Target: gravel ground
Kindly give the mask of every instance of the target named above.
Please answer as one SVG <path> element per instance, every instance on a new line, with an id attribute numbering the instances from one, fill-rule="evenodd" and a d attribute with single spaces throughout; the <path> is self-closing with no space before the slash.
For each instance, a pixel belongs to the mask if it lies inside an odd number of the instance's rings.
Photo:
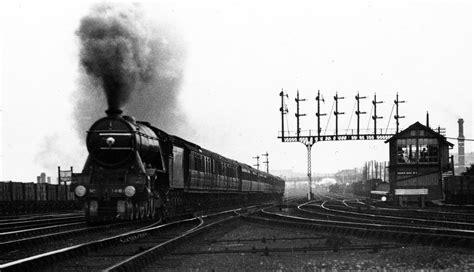
<path id="1" fill-rule="evenodd" d="M 147 267 L 144 271 L 269 271 L 303 271 L 326 270 L 370 270 L 377 271 L 384 270 L 391 271 L 395 270 L 404 271 L 422 270 L 465 271 L 474 271 L 474 249 L 446 248 L 398 244 L 388 241 L 346 236 L 342 237 L 308 230 L 275 227 L 240 221 L 216 230 L 212 233 L 187 242 L 162 259 Z M 366 245 L 381 243 L 400 246 L 399 248 L 382 250 L 374 254 L 369 250 L 332 251 L 282 252 L 272 252 L 271 248 L 299 248 L 309 246 L 327 246 L 337 239 L 343 246 Z M 248 249 L 248 252 L 241 253 L 201 254 L 205 251 L 226 250 Z M 253 248 L 262 249 L 266 247 L 270 250 L 267 257 L 263 252 L 253 253 L 249 251 Z M 272 241 L 273 237 L 286 239 Z M 242 239 L 256 239 L 253 241 L 242 241 Z M 261 240 L 265 237 L 265 243 Z M 188 254 L 199 252 L 200 254 Z"/>

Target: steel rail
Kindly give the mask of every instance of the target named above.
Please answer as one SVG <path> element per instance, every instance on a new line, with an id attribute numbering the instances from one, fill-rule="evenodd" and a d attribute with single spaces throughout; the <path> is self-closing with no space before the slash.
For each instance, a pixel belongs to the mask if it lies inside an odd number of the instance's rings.
<path id="1" fill-rule="evenodd" d="M 77 254 L 81 254 L 88 251 L 114 245 L 124 240 L 131 239 L 142 233 L 146 233 L 147 231 L 151 231 L 184 221 L 189 221 L 194 219 L 186 219 L 179 221 L 158 226 L 141 228 L 137 230 L 130 231 L 125 233 L 105 238 L 60 249 L 24 258 L 0 265 L 0 271 L 21 271 L 30 270 L 36 267 L 51 263 L 57 260 L 63 259 L 69 256 L 76 256 Z M 149 226 L 155 225 L 157 223 L 154 223 Z"/>
<path id="2" fill-rule="evenodd" d="M 373 220 L 386 219 L 390 221 L 396 221 L 405 223 L 409 220 L 411 224 L 434 224 L 446 226 L 449 228 L 456 226 L 463 227 L 467 229 L 474 229 L 474 223 L 463 222 L 447 221 L 443 220 L 427 219 L 410 217 L 410 218 L 406 217 L 396 216 L 383 215 L 368 213 L 362 213 L 340 210 L 326 207 L 325 204 L 328 202 L 323 202 L 320 206 L 327 211 L 342 214 L 346 214 L 353 215 L 360 218 L 361 217 L 371 218 Z"/>
<path id="3" fill-rule="evenodd" d="M 474 231 L 470 230 L 451 229 L 430 227 L 408 226 L 388 224 L 364 223 L 347 221 L 333 220 L 329 220 L 309 218 L 287 215 L 261 210 L 261 213 L 266 216 L 270 216 L 274 221 L 276 217 L 282 223 L 296 224 L 294 225 L 302 224 L 311 227 L 319 228 L 331 231 L 337 230 L 342 231 L 360 232 L 374 234 L 378 234 L 382 236 L 390 235 L 394 235 L 401 238 L 406 237 L 419 237 L 437 240 L 444 239 L 461 241 L 465 244 L 472 244 L 474 241 Z M 254 220 L 259 218 L 250 218 Z"/>
<path id="4" fill-rule="evenodd" d="M 174 247 L 185 240 L 194 237 L 219 225 L 227 221 L 237 218 L 235 215 L 240 216 L 243 209 L 234 209 L 236 210 L 226 211 L 209 215 L 205 215 L 198 218 L 201 220 L 201 224 L 190 230 L 144 251 L 126 259 L 114 265 L 103 270 L 106 271 L 136 271 L 142 267 L 148 264 L 153 262 L 156 258 L 169 252 L 169 249 Z M 214 216 L 226 214 L 227 213 L 234 213 L 234 215 L 206 224 L 203 219 L 205 218 L 209 218 Z"/>

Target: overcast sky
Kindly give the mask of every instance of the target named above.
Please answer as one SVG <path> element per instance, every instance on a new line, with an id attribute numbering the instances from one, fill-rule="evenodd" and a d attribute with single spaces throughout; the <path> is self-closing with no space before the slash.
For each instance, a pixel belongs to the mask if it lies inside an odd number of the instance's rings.
<path id="1" fill-rule="evenodd" d="M 417 121 L 424 123 L 426 111 L 430 111 L 430 125 L 445 127 L 449 137 L 457 137 L 457 118 L 465 118 L 465 137 L 473 138 L 472 37 L 472 1 L 284 1 L 216 1 L 157 1 L 143 4 L 147 14 L 155 23 L 169 28 L 185 47 L 184 78 L 179 99 L 179 108 L 188 120 L 189 131 L 179 135 L 225 156 L 250 164 L 256 163 L 251 157 L 269 152 L 270 168 L 274 170 L 291 169 L 298 172 L 306 172 L 306 148 L 300 143 L 282 143 L 276 138 L 280 128 L 280 92 L 283 88 L 290 96 L 288 122 L 292 131 L 296 128 L 294 100 L 297 88 L 307 101 L 302 103 L 302 112 L 307 114 L 300 123 L 303 130 L 315 130 L 316 91 L 320 89 L 326 100 L 321 111 L 329 113 L 336 92 L 347 99 L 340 101 L 339 110 L 346 113 L 340 117 L 340 131 L 347 128 L 355 129 L 355 115 L 350 123 L 356 92 L 369 97 L 361 103 L 361 110 L 368 113 L 362 117 L 361 128 L 367 128 L 373 95 L 386 102 L 379 105 L 378 114 L 384 117 L 377 126 L 386 128 L 396 92 L 406 102 L 400 106 L 400 114 L 407 117 L 400 122 L 403 128 Z M 0 180 L 34 181 L 41 171 L 56 178 L 56 166 L 81 170 L 87 154 L 74 128 L 72 99 L 79 88 L 79 44 L 75 34 L 81 18 L 88 13 L 95 2 L 73 1 L 1 1 L 0 11 L 1 165 Z M 323 142 L 313 145 L 313 172 L 333 172 L 341 169 L 359 167 L 369 160 L 388 160 L 388 146 L 381 141 Z M 327 130 L 334 130 L 333 116 Z M 327 115 L 322 121 L 322 129 L 326 129 Z M 389 127 L 394 127 L 393 116 Z M 467 144 L 468 152 L 473 144 Z"/>

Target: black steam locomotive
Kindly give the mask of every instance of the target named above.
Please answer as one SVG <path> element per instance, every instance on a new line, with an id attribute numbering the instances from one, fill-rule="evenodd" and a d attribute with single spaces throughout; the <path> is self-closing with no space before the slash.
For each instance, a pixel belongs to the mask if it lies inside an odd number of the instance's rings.
<path id="1" fill-rule="evenodd" d="M 87 221 L 126 220 L 135 220 L 147 218 L 160 218 L 197 210 L 256 202 L 281 198 L 285 184 L 282 179 L 212 152 L 176 136 L 170 135 L 146 122 L 136 121 L 133 117 L 121 115 L 121 110 L 107 110 L 107 116 L 95 122 L 88 132 L 86 142 L 89 154 L 82 173 L 73 175 L 73 179 L 71 189 L 83 203 Z"/>

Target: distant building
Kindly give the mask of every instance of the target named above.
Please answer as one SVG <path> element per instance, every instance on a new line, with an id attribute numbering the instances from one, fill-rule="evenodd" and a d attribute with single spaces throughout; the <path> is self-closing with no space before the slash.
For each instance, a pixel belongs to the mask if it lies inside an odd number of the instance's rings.
<path id="1" fill-rule="evenodd" d="M 47 179 L 46 180 L 46 175 L 44 172 L 39 175 L 41 176 L 37 176 L 37 183 L 46 183 Z"/>
<path id="2" fill-rule="evenodd" d="M 451 169 L 451 165 L 449 161 L 449 148 L 454 146 L 445 137 L 428 127 L 416 122 L 407 128 L 386 141 L 390 146 L 389 178 L 390 188 L 390 193 L 396 197 L 401 205 L 407 201 L 420 201 L 424 204 L 424 200 L 443 199 L 442 180 L 443 174 Z"/>
<path id="3" fill-rule="evenodd" d="M 46 183 L 51 184 L 51 178 L 50 176 L 46 176 L 46 175 L 44 172 L 42 173 L 38 176 L 37 177 L 37 183 Z"/>

